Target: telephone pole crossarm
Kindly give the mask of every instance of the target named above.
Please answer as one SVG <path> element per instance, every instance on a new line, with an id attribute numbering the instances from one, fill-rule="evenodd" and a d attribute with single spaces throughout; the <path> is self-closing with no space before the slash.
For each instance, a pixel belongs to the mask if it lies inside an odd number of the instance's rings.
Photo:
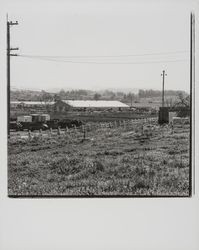
<path id="1" fill-rule="evenodd" d="M 18 25 L 18 21 L 14 22 L 10 21 L 8 21 L 9 25 Z"/>
<path id="2" fill-rule="evenodd" d="M 10 48 L 10 52 L 12 50 L 19 50 L 19 48 Z"/>

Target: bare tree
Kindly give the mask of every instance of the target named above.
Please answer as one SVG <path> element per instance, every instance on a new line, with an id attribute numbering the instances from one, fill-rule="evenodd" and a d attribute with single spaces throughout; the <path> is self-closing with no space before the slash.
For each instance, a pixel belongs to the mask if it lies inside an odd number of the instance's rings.
<path id="1" fill-rule="evenodd" d="M 190 115 L 190 96 L 188 95 L 186 96 L 181 93 L 178 94 L 178 99 L 175 104 L 174 107 L 179 107 L 178 116 L 181 117 L 185 117 Z"/>
<path id="2" fill-rule="evenodd" d="M 53 100 L 53 96 L 49 93 L 43 90 L 42 89 L 40 99 L 41 103 L 44 102 L 45 108 L 48 112 L 50 107 L 50 102 L 54 101 Z"/>
<path id="3" fill-rule="evenodd" d="M 95 93 L 93 97 L 94 100 L 99 100 L 101 97 L 101 95 L 97 93 Z"/>
<path id="4" fill-rule="evenodd" d="M 184 94 L 180 92 L 178 95 L 178 98 L 175 104 L 175 106 L 179 106 L 187 108 L 190 108 L 190 95 L 185 96 Z"/>

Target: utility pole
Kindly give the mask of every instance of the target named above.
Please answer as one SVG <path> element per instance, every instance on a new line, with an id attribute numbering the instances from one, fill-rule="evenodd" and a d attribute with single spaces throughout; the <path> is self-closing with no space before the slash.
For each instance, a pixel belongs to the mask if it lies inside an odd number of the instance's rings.
<path id="1" fill-rule="evenodd" d="M 195 194 L 195 169 L 194 158 L 195 160 L 194 150 L 192 150 L 193 146 L 195 146 L 195 137 L 192 135 L 195 135 L 195 127 L 193 123 L 193 118 L 195 118 L 195 70 L 195 14 L 191 12 L 190 19 L 190 130 L 189 137 L 190 135 L 190 140 L 189 151 L 190 149 L 189 156 L 189 167 L 190 165 L 189 180 L 190 186 L 189 191 L 189 195 Z"/>
<path id="2" fill-rule="evenodd" d="M 16 50 L 20 49 L 18 48 L 11 48 L 10 45 L 10 27 L 13 25 L 18 25 L 18 21 L 14 22 L 8 20 L 8 14 L 7 17 L 7 127 L 8 137 L 10 134 L 10 56 L 17 56 L 17 54 L 12 54 L 9 52 Z"/>
<path id="3" fill-rule="evenodd" d="M 131 97 L 131 108 L 133 104 L 133 98 L 132 93 L 130 97 Z"/>
<path id="4" fill-rule="evenodd" d="M 162 91 L 162 107 L 164 107 L 164 86 L 165 80 L 165 76 L 167 76 L 167 73 L 166 75 L 165 71 L 164 69 L 162 75 L 161 73 L 163 86 Z"/>

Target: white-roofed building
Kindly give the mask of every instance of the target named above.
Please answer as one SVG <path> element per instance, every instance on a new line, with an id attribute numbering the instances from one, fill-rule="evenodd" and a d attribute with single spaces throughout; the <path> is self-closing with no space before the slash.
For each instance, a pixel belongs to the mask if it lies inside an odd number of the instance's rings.
<path id="1" fill-rule="evenodd" d="M 49 102 L 35 101 L 11 101 L 10 106 L 11 104 L 11 107 L 23 106 L 23 107 L 27 106 L 26 107 L 43 106 L 48 105 L 53 105 L 56 103 L 53 101 Z"/>
<path id="2" fill-rule="evenodd" d="M 119 112 L 125 110 L 127 110 L 131 107 L 119 101 L 99 100 L 58 100 L 54 102 L 29 101 L 12 101 L 11 106 L 10 113 L 12 118 L 16 118 L 18 116 L 35 114 L 49 114 L 51 118 L 59 119 L 61 117 L 78 115 L 82 114 L 91 115 L 91 113 L 112 112 Z"/>
<path id="3" fill-rule="evenodd" d="M 10 114 L 12 118 L 16 118 L 17 116 L 24 115 L 28 115 L 36 113 L 42 114 L 52 112 L 54 111 L 54 106 L 55 102 L 54 101 L 50 102 L 34 101 L 11 101 L 10 106 Z"/>
<path id="4" fill-rule="evenodd" d="M 129 108 L 129 106 L 119 101 L 100 100 L 60 100 L 62 101 L 57 101 L 55 104 L 55 110 L 58 112 L 64 112 L 72 109 L 75 110 L 86 110 L 93 109 L 97 110 L 108 109 L 118 110 L 125 109 Z"/>
<path id="5" fill-rule="evenodd" d="M 62 102 L 66 103 L 67 104 L 72 107 L 81 108 L 116 108 L 129 107 L 129 106 L 119 101 L 99 100 L 95 101 L 97 100 L 63 100 Z"/>

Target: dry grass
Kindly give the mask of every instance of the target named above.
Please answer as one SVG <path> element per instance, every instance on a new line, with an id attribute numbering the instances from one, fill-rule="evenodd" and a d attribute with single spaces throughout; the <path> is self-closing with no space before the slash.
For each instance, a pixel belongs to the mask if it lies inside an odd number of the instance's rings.
<path id="1" fill-rule="evenodd" d="M 82 140 L 83 136 L 81 132 L 78 132 L 75 137 L 71 135 L 55 135 L 51 137 L 34 137 L 32 140 L 11 138 L 9 142 L 9 178 L 8 183 L 9 195 L 44 195 L 91 196 L 119 196 L 156 195 L 187 196 L 189 192 L 189 129 L 182 129 L 178 132 L 173 133 L 168 126 L 164 127 L 154 124 L 148 127 L 148 131 L 143 131 L 141 122 L 132 127 L 103 128 L 93 129 L 91 128 L 86 137 L 86 140 Z"/>

